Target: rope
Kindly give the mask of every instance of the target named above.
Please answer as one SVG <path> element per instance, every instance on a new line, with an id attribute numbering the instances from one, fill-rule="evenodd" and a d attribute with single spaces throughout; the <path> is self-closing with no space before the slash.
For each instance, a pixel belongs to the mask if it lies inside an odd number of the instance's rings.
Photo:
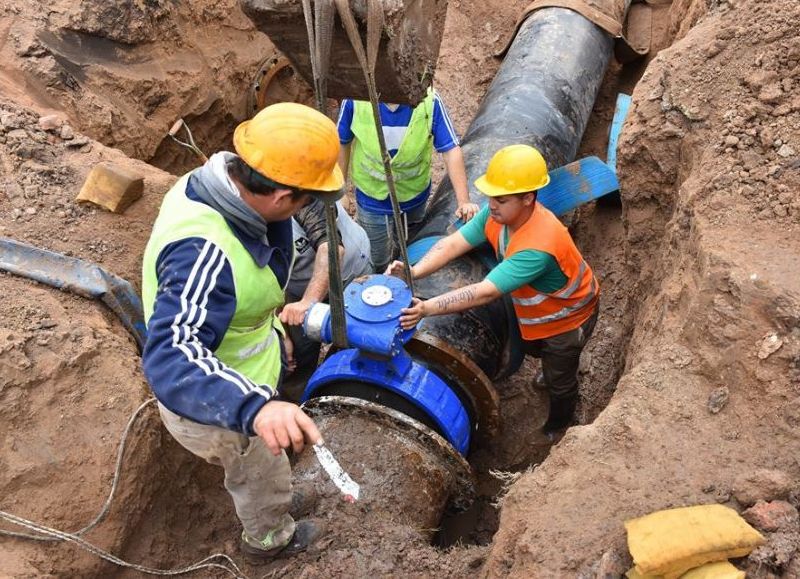
<path id="1" fill-rule="evenodd" d="M 330 50 L 332 45 L 334 21 L 334 8 L 332 0 L 315 0 L 314 4 L 315 12 L 315 55 L 318 81 L 316 81 L 315 92 L 318 102 L 318 108 L 323 114 L 327 114 L 327 83 L 330 59 Z"/>
<path id="2" fill-rule="evenodd" d="M 407 248 L 407 241 L 401 222 L 402 213 L 397 197 L 394 179 L 391 166 L 391 158 L 387 149 L 380 116 L 379 102 L 374 80 L 374 65 L 376 61 L 381 29 L 383 22 L 382 8 L 379 0 L 368 0 L 368 28 L 367 35 L 369 54 L 366 53 L 348 0 L 334 0 L 339 14 L 354 51 L 364 74 L 371 104 L 384 167 L 385 176 L 395 224 L 395 232 L 397 236 L 402 260 L 405 264 L 406 282 L 413 295 L 414 292 L 413 280 L 411 276 Z"/>
<path id="3" fill-rule="evenodd" d="M 147 574 L 166 576 L 180 575 L 208 568 L 220 569 L 239 579 L 247 578 L 228 555 L 217 553 L 185 567 L 169 570 L 153 568 L 127 562 L 85 540 L 81 536 L 95 527 L 104 520 L 110 509 L 120 479 L 124 454 L 132 427 L 145 407 L 156 401 L 152 397 L 140 405 L 130 417 L 122 435 L 115 466 L 115 470 L 109 495 L 100 511 L 91 522 L 81 529 L 71 533 L 58 530 L 0 510 L 0 518 L 16 525 L 38 533 L 33 534 L 0 529 L 0 535 L 46 542 L 70 542 L 103 559 L 119 566 L 134 569 Z M 223 562 L 213 562 L 218 560 Z"/>

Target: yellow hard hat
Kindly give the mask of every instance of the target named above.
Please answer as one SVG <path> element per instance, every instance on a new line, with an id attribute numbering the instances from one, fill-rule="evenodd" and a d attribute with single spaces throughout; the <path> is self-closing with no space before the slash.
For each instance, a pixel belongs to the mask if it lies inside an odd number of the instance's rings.
<path id="1" fill-rule="evenodd" d="M 233 140 L 237 154 L 252 168 L 275 182 L 292 187 L 316 191 L 333 192 L 340 190 L 344 183 L 344 177 L 337 163 L 340 146 L 336 126 L 328 117 L 312 108 L 298 103 L 277 103 L 264 108 L 250 120 L 242 122 L 235 130 Z"/>
<path id="2" fill-rule="evenodd" d="M 488 165 L 486 173 L 475 181 L 475 186 L 487 196 L 494 197 L 534 191 L 546 186 L 550 181 L 546 163 L 540 152 L 533 147 L 522 144 L 517 144 L 504 147 L 494 154 Z"/>

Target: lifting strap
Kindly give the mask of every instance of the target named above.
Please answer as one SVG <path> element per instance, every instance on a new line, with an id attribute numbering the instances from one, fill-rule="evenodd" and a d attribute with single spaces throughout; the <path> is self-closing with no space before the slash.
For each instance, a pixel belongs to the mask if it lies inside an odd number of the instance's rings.
<path id="1" fill-rule="evenodd" d="M 309 42 L 309 51 L 317 109 L 327 116 L 327 79 L 329 70 L 330 50 L 333 33 L 334 8 L 332 0 L 314 0 L 314 15 L 312 17 L 311 0 L 302 1 Z M 336 195 L 330 195 L 324 199 L 326 231 L 328 241 L 329 281 L 328 297 L 331 309 L 332 341 L 334 346 L 341 349 L 348 348 L 344 307 L 343 286 L 338 247 L 337 216 Z"/>
<path id="2" fill-rule="evenodd" d="M 334 0 L 338 12 L 364 75 L 370 98 L 386 179 L 389 196 L 391 202 L 396 234 L 399 244 L 401 258 L 405 266 L 406 282 L 413 295 L 414 289 L 408 257 L 406 233 L 402 223 L 402 214 L 397 197 L 390 156 L 387 149 L 380 116 L 379 102 L 374 80 L 374 75 L 381 35 L 384 23 L 383 10 L 380 0 L 367 0 L 367 43 L 366 54 L 350 5 L 350 0 Z"/>

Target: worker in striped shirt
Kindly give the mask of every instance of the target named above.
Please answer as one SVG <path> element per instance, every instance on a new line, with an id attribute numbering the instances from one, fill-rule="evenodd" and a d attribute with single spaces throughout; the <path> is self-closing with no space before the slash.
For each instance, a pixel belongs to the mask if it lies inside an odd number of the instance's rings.
<path id="1" fill-rule="evenodd" d="M 379 103 L 380 117 L 387 149 L 392 158 L 391 163 L 406 238 L 411 239 L 422 223 L 431 189 L 432 154 L 434 150 L 442 155 L 457 199 L 456 217 L 468 222 L 478 211 L 478 206 L 470 201 L 469 192 L 463 157 L 458 138 L 441 97 L 430 88 L 426 97 L 418 106 Z M 342 103 L 338 121 L 339 138 L 342 145 L 339 163 L 345 175 L 349 174 L 354 185 L 358 210 L 357 219 L 369 236 L 373 265 L 381 273 L 398 253 L 394 221 L 372 108 L 370 102 L 345 99 Z"/>
<path id="2" fill-rule="evenodd" d="M 316 424 L 297 406 L 276 396 L 286 367 L 285 331 L 278 317 L 294 259 L 292 216 L 315 197 L 336 196 L 345 182 L 337 164 L 339 144 L 334 122 L 312 108 L 292 103 L 282 103 L 265 108 L 252 119 L 239 125 L 234 134 L 235 153 L 221 152 L 212 156 L 203 166 L 180 178 L 165 196 L 144 254 L 142 292 L 148 335 L 143 354 L 143 371 L 157 398 L 164 426 L 181 445 L 200 457 L 225 469 L 225 483 L 243 527 L 241 548 L 251 561 L 258 562 L 304 549 L 322 533 L 318 520 L 295 520 L 289 512 L 292 502 L 291 471 L 285 448 L 300 452 L 306 443 L 315 444 L 321 440 Z"/>

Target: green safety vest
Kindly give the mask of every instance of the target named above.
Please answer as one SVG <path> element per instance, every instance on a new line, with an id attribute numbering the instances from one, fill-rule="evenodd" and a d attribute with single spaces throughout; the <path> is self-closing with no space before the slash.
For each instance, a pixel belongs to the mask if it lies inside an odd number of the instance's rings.
<path id="1" fill-rule="evenodd" d="M 177 181 L 165 196 L 144 254 L 142 292 L 145 321 L 149 322 L 153 312 L 158 288 L 156 265 L 159 254 L 167 245 L 178 240 L 193 237 L 203 238 L 213 243 L 223 251 L 232 269 L 235 286 L 236 308 L 229 326 L 214 354 L 224 364 L 248 378 L 258 386 L 268 385 L 274 392 L 281 368 L 279 335 L 276 330 L 284 331 L 274 311 L 285 303 L 283 290 L 270 267 L 259 267 L 247 250 L 236 237 L 221 214 L 205 204 L 188 199 L 185 193 L 188 180 L 188 174 Z"/>
<path id="2" fill-rule="evenodd" d="M 396 155 L 392 158 L 391 163 L 398 201 L 403 202 L 409 201 L 419 195 L 428 185 L 431 179 L 433 144 L 432 130 L 434 98 L 433 91 L 429 88 L 427 97 L 414 109 L 410 122 Z M 385 200 L 389 195 L 371 103 L 363 101 L 354 101 L 354 110 L 351 128 L 355 136 L 352 147 L 351 158 L 351 177 L 356 186 L 367 195 L 378 200 Z"/>

